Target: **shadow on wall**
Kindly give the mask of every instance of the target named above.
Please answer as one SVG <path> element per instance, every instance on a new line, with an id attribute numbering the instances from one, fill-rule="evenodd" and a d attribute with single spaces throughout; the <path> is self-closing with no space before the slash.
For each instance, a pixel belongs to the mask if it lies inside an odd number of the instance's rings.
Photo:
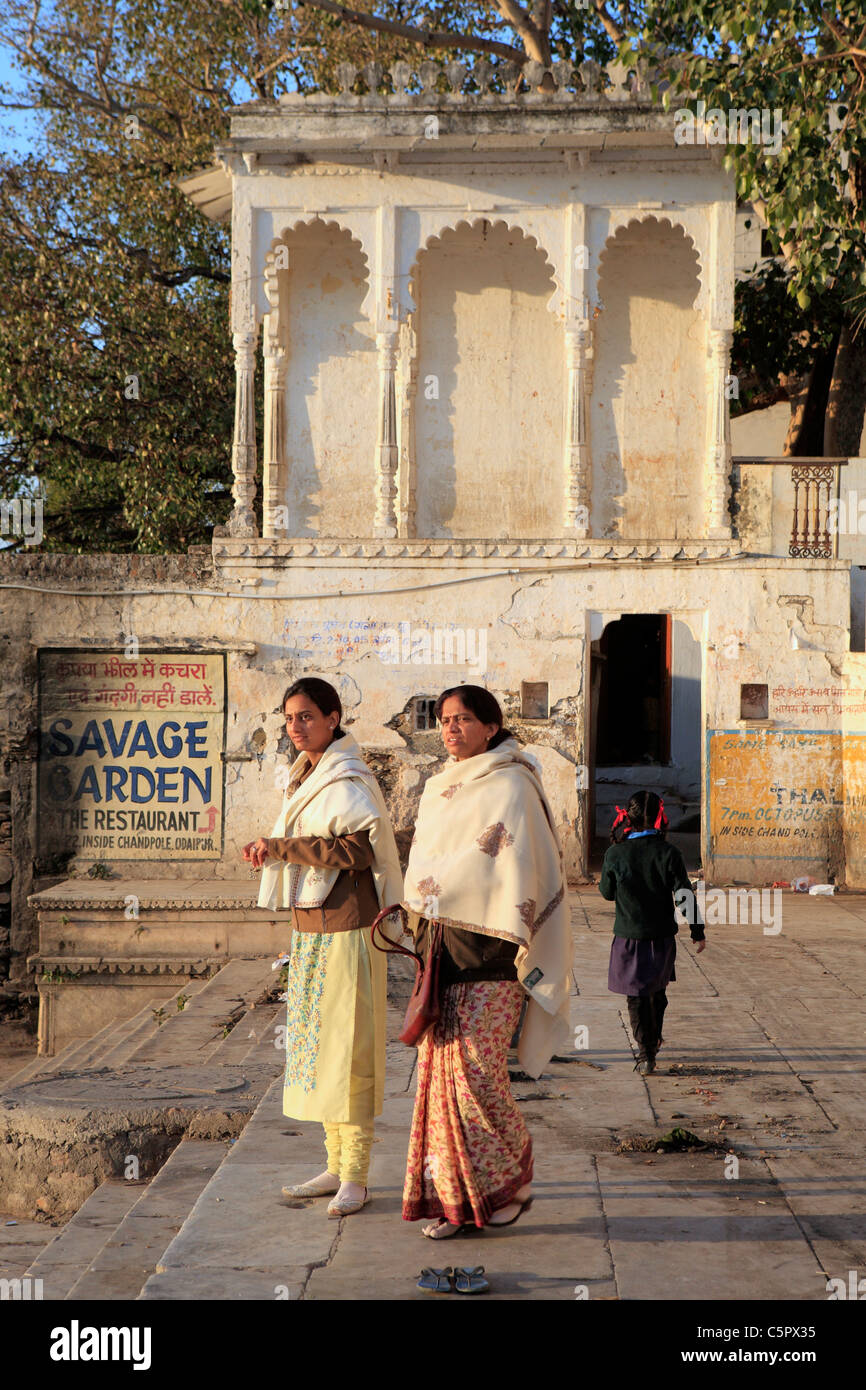
<path id="1" fill-rule="evenodd" d="M 607 243 L 599 261 L 599 297 L 604 307 L 597 322 L 591 415 L 592 474 L 592 534 L 623 539 L 688 538 L 703 535 L 703 486 L 707 380 L 705 324 L 693 307 L 700 288 L 698 256 L 693 243 L 681 228 L 651 217 L 620 229 Z"/>

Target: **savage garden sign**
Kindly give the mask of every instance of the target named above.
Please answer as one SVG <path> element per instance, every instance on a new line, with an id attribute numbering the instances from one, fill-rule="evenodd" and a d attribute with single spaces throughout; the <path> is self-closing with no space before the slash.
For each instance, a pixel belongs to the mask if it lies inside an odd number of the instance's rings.
<path id="1" fill-rule="evenodd" d="M 40 754 L 38 788 L 38 845 L 43 856 L 71 850 L 84 859 L 218 859 L 223 851 L 223 755 L 225 736 L 225 658 L 221 655 L 141 651 L 134 659 L 112 650 L 54 650 L 40 652 L 39 673 Z"/>

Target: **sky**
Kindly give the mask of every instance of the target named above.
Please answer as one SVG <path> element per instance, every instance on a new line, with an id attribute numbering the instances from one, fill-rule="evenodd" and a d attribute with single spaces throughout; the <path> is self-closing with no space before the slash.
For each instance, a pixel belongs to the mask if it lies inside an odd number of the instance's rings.
<path id="1" fill-rule="evenodd" d="M 32 149 L 37 135 L 39 120 L 33 113 L 0 109 L 0 146 L 4 155 L 21 155 Z M 21 73 L 13 67 L 13 53 L 4 45 L 0 45 L 0 87 L 19 89 L 22 81 Z M 0 100 L 9 101 L 8 92 Z"/>

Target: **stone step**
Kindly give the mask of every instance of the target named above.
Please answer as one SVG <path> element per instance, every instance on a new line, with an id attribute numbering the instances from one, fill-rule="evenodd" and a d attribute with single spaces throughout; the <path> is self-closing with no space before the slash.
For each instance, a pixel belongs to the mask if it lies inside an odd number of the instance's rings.
<path id="1" fill-rule="evenodd" d="M 279 1020 L 284 1019 L 285 1004 L 275 1002 L 248 1009 L 236 1026 L 211 1054 L 209 1060 L 211 1064 L 240 1064 L 248 1060 L 253 1061 L 262 1042 L 273 1048 L 276 1035 L 275 1030 Z M 265 1055 L 270 1060 L 270 1052 Z"/>
<path id="2" fill-rule="evenodd" d="M 44 1072 L 70 1071 L 97 1065 L 97 1059 L 115 1037 L 126 1028 L 129 1020 L 114 1020 L 88 1039 L 80 1040 L 63 1049 L 55 1058 L 45 1060 L 50 1064 L 45 1067 Z"/>
<path id="3" fill-rule="evenodd" d="M 170 998 L 151 1002 L 118 1027 L 110 1046 L 106 1046 L 96 1062 L 91 1065 L 112 1069 L 122 1066 L 131 1058 L 142 1045 L 155 1036 L 167 1025 L 168 1021 L 184 1010 L 178 1010 L 178 1001 L 185 999 L 187 1008 L 193 999 L 204 987 L 207 981 L 197 980 L 185 984 Z M 161 1009 L 164 1016 L 162 1024 L 155 1017 Z"/>
<path id="4" fill-rule="evenodd" d="M 128 1019 L 114 1020 L 88 1039 L 75 1039 L 53 1056 L 39 1055 L 7 1079 L 3 1089 L 7 1090 L 25 1083 L 37 1076 L 119 1065 L 128 1057 L 131 1047 L 139 1046 L 143 1040 L 156 1032 L 159 1026 L 154 1019 L 154 1011 L 157 1006 L 153 999 Z M 167 1013 L 176 1008 L 177 1000 L 184 994 L 188 999 L 202 988 L 204 981 L 195 981 L 183 986 L 175 995 L 159 1004 Z"/>
<path id="5" fill-rule="evenodd" d="M 223 1030 L 234 1019 L 243 1017 L 249 1009 L 274 984 L 270 958 L 232 959 L 214 976 L 208 980 L 183 1011 L 170 1016 L 161 1027 L 130 1054 L 127 1060 L 136 1063 L 171 1063 L 186 1062 L 207 1063 L 230 1035 Z"/>
<path id="6" fill-rule="evenodd" d="M 293 1202 L 281 1197 L 281 1185 L 303 1182 L 321 1170 L 325 1159 L 321 1124 L 286 1118 L 282 1111 L 282 1075 L 275 1080 L 158 1263 L 139 1296 L 142 1301 L 183 1300 L 299 1299 L 303 1294 L 314 1270 L 327 1264 L 336 1249 L 342 1223 L 328 1219 L 325 1200 Z M 393 1189 L 380 1241 L 384 1252 L 399 1234 L 399 1199 L 413 1099 L 410 1091 L 416 1055 L 415 1050 L 397 1042 L 388 1043 L 384 1115 L 377 1123 L 371 1180 L 377 1186 L 385 1154 L 394 1172 Z M 262 1055 L 275 1052 L 270 1029 L 256 1045 Z M 352 1299 L 363 1282 L 363 1257 L 354 1271 Z M 413 1267 L 418 1261 L 417 1237 L 405 1260 Z M 401 1016 L 391 1011 L 392 1030 Z"/>
<path id="7" fill-rule="evenodd" d="M 43 1279 L 42 1297 L 46 1300 L 64 1300 L 69 1291 L 131 1209 L 141 1198 L 143 1184 L 108 1179 L 100 1184 L 53 1240 L 40 1253 L 26 1271 L 29 1277 Z"/>
<path id="8" fill-rule="evenodd" d="M 281 1067 L 285 1064 L 286 1047 L 285 1032 L 279 1031 L 286 1020 L 286 1002 L 280 1002 L 274 1006 L 273 1014 L 266 1027 L 260 1031 L 258 1021 L 255 1029 L 259 1033 L 258 1040 L 251 1042 L 250 1050 L 244 1060 L 249 1064 L 260 1063 L 268 1067 L 276 1056 Z"/>
<path id="9" fill-rule="evenodd" d="M 280 1193 L 281 1184 L 302 1181 L 321 1169 L 323 1153 L 321 1125 L 285 1120 L 282 1114 L 282 1078 L 275 1081 L 162 1256 L 139 1296 L 142 1301 L 277 1299 L 298 1299 L 313 1266 L 327 1260 L 336 1239 L 340 1222 L 327 1220 L 323 1202 L 310 1202 L 290 1211 Z"/>
<path id="10" fill-rule="evenodd" d="M 116 1301 L 136 1299 L 166 1249 L 179 1231 L 197 1199 L 225 1158 L 230 1147 L 224 1142 L 183 1139 L 154 1178 L 139 1194 L 139 1199 L 124 1216 L 66 1294 L 68 1300 Z"/>
<path id="11" fill-rule="evenodd" d="M 88 1041 L 74 1040 L 53 1056 L 38 1055 L 8 1078 L 3 1088 L 5 1090 L 11 1089 L 28 1081 L 36 1075 L 44 1075 L 50 1072 L 68 1069 L 73 1057 L 84 1048 L 100 1039 L 106 1040 L 117 1025 L 114 1021 L 101 1030 Z"/>

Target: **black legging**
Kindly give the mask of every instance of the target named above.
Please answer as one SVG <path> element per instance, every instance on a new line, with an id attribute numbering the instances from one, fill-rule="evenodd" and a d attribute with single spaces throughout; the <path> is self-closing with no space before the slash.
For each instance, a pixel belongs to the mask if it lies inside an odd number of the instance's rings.
<path id="1" fill-rule="evenodd" d="M 663 989 L 652 994 L 637 996 L 627 996 L 630 1023 L 638 1049 L 640 1061 L 653 1060 L 662 1041 L 662 1024 L 667 1002 L 665 990 Z"/>

